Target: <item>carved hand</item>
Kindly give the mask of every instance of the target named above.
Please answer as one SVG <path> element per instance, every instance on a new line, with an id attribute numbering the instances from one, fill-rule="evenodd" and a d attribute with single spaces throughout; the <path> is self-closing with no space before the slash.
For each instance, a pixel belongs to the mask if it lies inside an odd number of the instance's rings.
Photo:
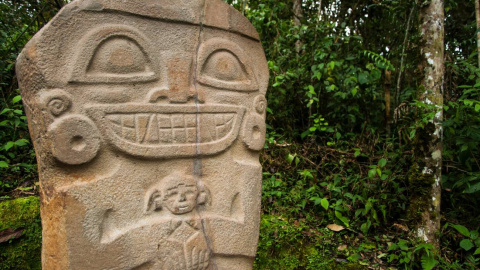
<path id="1" fill-rule="evenodd" d="M 197 232 L 185 243 L 184 248 L 185 253 L 186 265 L 188 270 L 204 270 L 208 269 L 210 256 L 210 251 L 205 240 L 203 233 Z"/>

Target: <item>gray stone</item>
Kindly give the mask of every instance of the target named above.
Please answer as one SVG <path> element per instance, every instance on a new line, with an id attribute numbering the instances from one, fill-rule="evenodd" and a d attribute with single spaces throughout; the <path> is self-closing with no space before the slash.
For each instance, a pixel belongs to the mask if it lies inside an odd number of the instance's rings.
<path id="1" fill-rule="evenodd" d="M 251 269 L 256 251 L 259 231 L 262 172 L 258 159 L 265 140 L 265 117 L 268 68 L 258 35 L 252 25 L 237 11 L 220 0 L 78 0 L 69 4 L 27 44 L 17 60 L 17 74 L 39 166 L 43 233 L 42 266 L 48 269 Z"/>

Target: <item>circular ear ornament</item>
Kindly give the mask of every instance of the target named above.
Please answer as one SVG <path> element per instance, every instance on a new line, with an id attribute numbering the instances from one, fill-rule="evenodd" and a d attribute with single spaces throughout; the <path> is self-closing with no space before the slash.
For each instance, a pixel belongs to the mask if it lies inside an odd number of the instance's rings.
<path id="1" fill-rule="evenodd" d="M 250 114 L 246 119 L 246 123 L 243 130 L 243 141 L 248 148 L 252 150 L 259 151 L 263 149 L 265 143 L 266 125 L 263 118 L 259 115 L 254 114 Z"/>
<path id="2" fill-rule="evenodd" d="M 68 111 L 71 107 L 72 103 L 70 95 L 64 91 L 59 89 L 55 89 L 50 91 L 49 91 L 42 95 L 42 99 L 47 109 L 53 116 L 57 117 Z"/>
<path id="3" fill-rule="evenodd" d="M 87 117 L 80 115 L 70 115 L 57 120 L 50 126 L 49 131 L 52 141 L 52 155 L 58 160 L 63 163 L 73 165 L 78 165 L 86 163 L 92 160 L 97 154 L 100 148 L 100 134 L 94 123 Z"/>
<path id="4" fill-rule="evenodd" d="M 254 102 L 254 106 L 257 112 L 257 113 L 262 114 L 265 112 L 267 106 L 267 102 L 266 98 L 262 95 L 255 97 Z"/>

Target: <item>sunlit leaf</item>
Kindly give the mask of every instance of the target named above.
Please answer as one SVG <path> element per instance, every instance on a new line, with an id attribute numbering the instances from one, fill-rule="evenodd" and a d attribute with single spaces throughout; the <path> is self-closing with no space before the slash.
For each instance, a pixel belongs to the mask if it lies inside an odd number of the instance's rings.
<path id="1" fill-rule="evenodd" d="M 296 156 L 289 153 L 286 158 L 287 161 L 290 165 L 292 163 L 295 157 Z"/>
<path id="2" fill-rule="evenodd" d="M 356 89 L 358 88 L 353 88 L 351 91 L 353 96 L 355 96 L 356 95 L 358 90 Z"/>
<path id="3" fill-rule="evenodd" d="M 4 147 L 7 151 L 14 146 L 14 142 L 10 141 L 6 143 Z"/>
<path id="4" fill-rule="evenodd" d="M 322 207 L 326 210 L 328 210 L 329 206 L 329 202 L 328 199 L 324 198 L 320 200 L 322 201 L 320 202 Z"/>
<path id="5" fill-rule="evenodd" d="M 381 167 L 383 167 L 387 164 L 387 160 L 383 158 L 378 161 L 378 165 Z"/>
<path id="6" fill-rule="evenodd" d="M 16 95 L 18 96 L 15 96 L 12 100 L 13 103 L 17 103 L 21 100 L 21 96 L 20 95 Z"/>
<path id="7" fill-rule="evenodd" d="M 15 144 L 15 145 L 20 146 L 24 146 L 28 144 L 28 140 L 24 139 L 20 139 L 16 141 Z"/>

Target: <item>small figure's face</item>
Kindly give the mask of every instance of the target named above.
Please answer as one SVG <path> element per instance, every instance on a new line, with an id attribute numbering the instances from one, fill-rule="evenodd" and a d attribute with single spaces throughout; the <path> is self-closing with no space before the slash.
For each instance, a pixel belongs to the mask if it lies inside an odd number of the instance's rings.
<path id="1" fill-rule="evenodd" d="M 164 196 L 164 206 L 173 214 L 178 215 L 187 213 L 192 211 L 195 207 L 197 203 L 198 190 L 196 185 L 186 185 L 182 183 L 175 187 L 169 189 L 165 191 Z"/>

